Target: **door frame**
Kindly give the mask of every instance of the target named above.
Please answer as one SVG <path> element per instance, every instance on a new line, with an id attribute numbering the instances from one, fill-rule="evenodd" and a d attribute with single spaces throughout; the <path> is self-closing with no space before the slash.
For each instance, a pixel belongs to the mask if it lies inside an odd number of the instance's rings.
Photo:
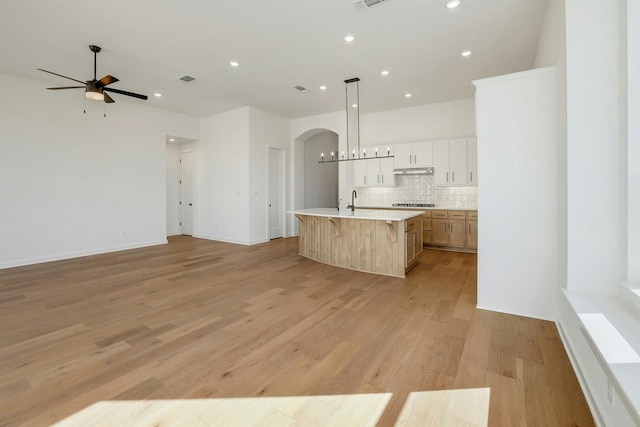
<path id="1" fill-rule="evenodd" d="M 288 237 L 286 226 L 286 151 L 284 148 L 276 146 L 267 146 L 268 154 L 266 157 L 267 164 L 266 173 L 266 211 L 266 240 L 271 241 L 271 229 L 270 225 L 271 221 L 271 214 L 269 205 L 271 196 L 270 180 L 271 176 L 271 156 L 272 150 L 276 151 L 278 154 L 280 165 L 279 172 L 282 177 L 279 187 L 280 196 L 279 199 L 279 209 L 280 215 L 279 222 L 282 232 L 282 238 Z"/>

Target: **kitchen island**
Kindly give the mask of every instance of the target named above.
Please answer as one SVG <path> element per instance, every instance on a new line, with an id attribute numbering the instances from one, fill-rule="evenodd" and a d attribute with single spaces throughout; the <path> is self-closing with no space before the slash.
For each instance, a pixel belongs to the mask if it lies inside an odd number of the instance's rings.
<path id="1" fill-rule="evenodd" d="M 417 262 L 418 255 L 422 250 L 422 224 L 421 217 L 424 211 L 355 209 L 354 213 L 350 210 L 338 210 L 334 208 L 317 208 L 291 211 L 300 220 L 299 247 L 299 254 L 310 259 L 327 264 L 354 270 L 397 277 L 403 277 Z"/>

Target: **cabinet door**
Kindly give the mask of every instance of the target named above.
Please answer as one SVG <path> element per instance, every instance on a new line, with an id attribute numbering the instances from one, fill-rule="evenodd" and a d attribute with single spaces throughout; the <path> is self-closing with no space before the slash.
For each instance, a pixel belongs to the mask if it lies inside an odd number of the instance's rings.
<path id="1" fill-rule="evenodd" d="M 433 143 L 429 141 L 430 142 L 413 143 L 413 167 L 428 167 L 433 166 Z"/>
<path id="2" fill-rule="evenodd" d="M 468 177 L 468 184 L 475 186 L 477 185 L 477 143 L 476 139 L 468 139 L 467 142 L 467 155 Z"/>
<path id="3" fill-rule="evenodd" d="M 443 245 L 447 245 L 447 229 L 448 219 L 432 219 L 431 242 L 432 244 Z"/>
<path id="4" fill-rule="evenodd" d="M 472 248 L 477 248 L 478 242 L 477 244 L 478 234 L 478 227 L 477 220 L 467 220 L 466 232 L 467 234 L 466 246 Z"/>
<path id="5" fill-rule="evenodd" d="M 465 220 L 450 219 L 449 222 L 448 245 L 452 246 L 465 246 L 466 240 Z"/>
<path id="6" fill-rule="evenodd" d="M 367 186 L 376 186 L 380 185 L 379 160 L 377 159 L 371 159 L 360 162 L 365 163 L 366 171 L 366 182 Z"/>
<path id="7" fill-rule="evenodd" d="M 367 185 L 366 178 L 367 169 L 366 168 L 366 162 L 368 161 L 362 160 L 357 161 L 349 162 L 353 164 L 353 187 L 363 187 Z"/>
<path id="8" fill-rule="evenodd" d="M 468 172 L 467 163 L 468 162 L 467 155 L 467 139 L 463 140 L 458 140 L 450 141 L 449 145 L 450 151 L 450 184 L 455 185 L 467 185 L 467 176 Z"/>
<path id="9" fill-rule="evenodd" d="M 395 146 L 394 147 L 394 168 L 409 168 L 414 167 L 413 160 L 413 144 L 400 144 Z"/>
<path id="10" fill-rule="evenodd" d="M 415 256 L 414 253 L 414 233 L 412 232 L 406 232 L 405 235 L 406 250 L 405 251 L 405 269 L 412 262 Z"/>
<path id="11" fill-rule="evenodd" d="M 383 158 L 378 160 L 379 164 L 379 170 L 380 180 L 379 185 L 381 186 L 390 187 L 395 186 L 395 175 L 393 174 L 394 164 L 394 158 Z M 386 154 L 386 148 L 385 150 L 385 156 Z"/>
<path id="12" fill-rule="evenodd" d="M 434 177 L 434 185 L 450 185 L 449 168 L 449 141 L 438 141 L 433 143 L 433 155 Z"/>

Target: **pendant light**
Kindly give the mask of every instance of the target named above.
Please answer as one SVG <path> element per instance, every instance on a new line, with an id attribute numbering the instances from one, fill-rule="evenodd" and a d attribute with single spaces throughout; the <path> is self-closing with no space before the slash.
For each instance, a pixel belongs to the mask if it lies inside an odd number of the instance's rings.
<path id="1" fill-rule="evenodd" d="M 365 150 L 360 149 L 360 110 L 359 87 L 360 78 L 354 78 L 345 80 L 345 105 L 347 124 L 346 140 L 347 144 L 345 156 L 345 151 L 339 152 L 330 152 L 330 158 L 325 159 L 325 155 L 321 152 L 321 159 L 318 163 L 327 163 L 366 160 L 368 155 Z M 380 156 L 376 149 L 374 155 L 367 158 L 390 158 L 395 157 L 387 150 L 387 156 Z"/>

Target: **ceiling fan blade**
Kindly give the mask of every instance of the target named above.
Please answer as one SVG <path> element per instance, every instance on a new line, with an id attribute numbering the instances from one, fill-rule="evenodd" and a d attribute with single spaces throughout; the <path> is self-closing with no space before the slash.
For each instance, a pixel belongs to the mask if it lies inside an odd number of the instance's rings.
<path id="1" fill-rule="evenodd" d="M 55 87 L 47 88 L 45 89 L 52 90 L 71 89 L 81 88 L 86 89 L 86 85 L 84 86 L 77 86 L 59 87 Z"/>
<path id="2" fill-rule="evenodd" d="M 109 91 L 111 92 L 120 94 L 137 98 L 145 100 L 149 99 L 148 98 L 148 96 L 134 93 L 120 90 L 111 88 L 104 88 L 104 91 Z"/>
<path id="3" fill-rule="evenodd" d="M 79 83 L 86 84 L 86 82 L 82 81 L 72 78 L 59 74 L 49 71 L 42 69 L 37 68 L 37 70 L 45 72 L 51 74 L 61 77 L 78 82 Z"/>
<path id="4" fill-rule="evenodd" d="M 104 100 L 105 103 L 113 103 L 115 102 L 108 94 L 103 92 Z"/>
<path id="5" fill-rule="evenodd" d="M 107 75 L 102 78 L 96 82 L 96 87 L 104 87 L 108 85 L 119 81 L 120 80 L 110 75 Z"/>

